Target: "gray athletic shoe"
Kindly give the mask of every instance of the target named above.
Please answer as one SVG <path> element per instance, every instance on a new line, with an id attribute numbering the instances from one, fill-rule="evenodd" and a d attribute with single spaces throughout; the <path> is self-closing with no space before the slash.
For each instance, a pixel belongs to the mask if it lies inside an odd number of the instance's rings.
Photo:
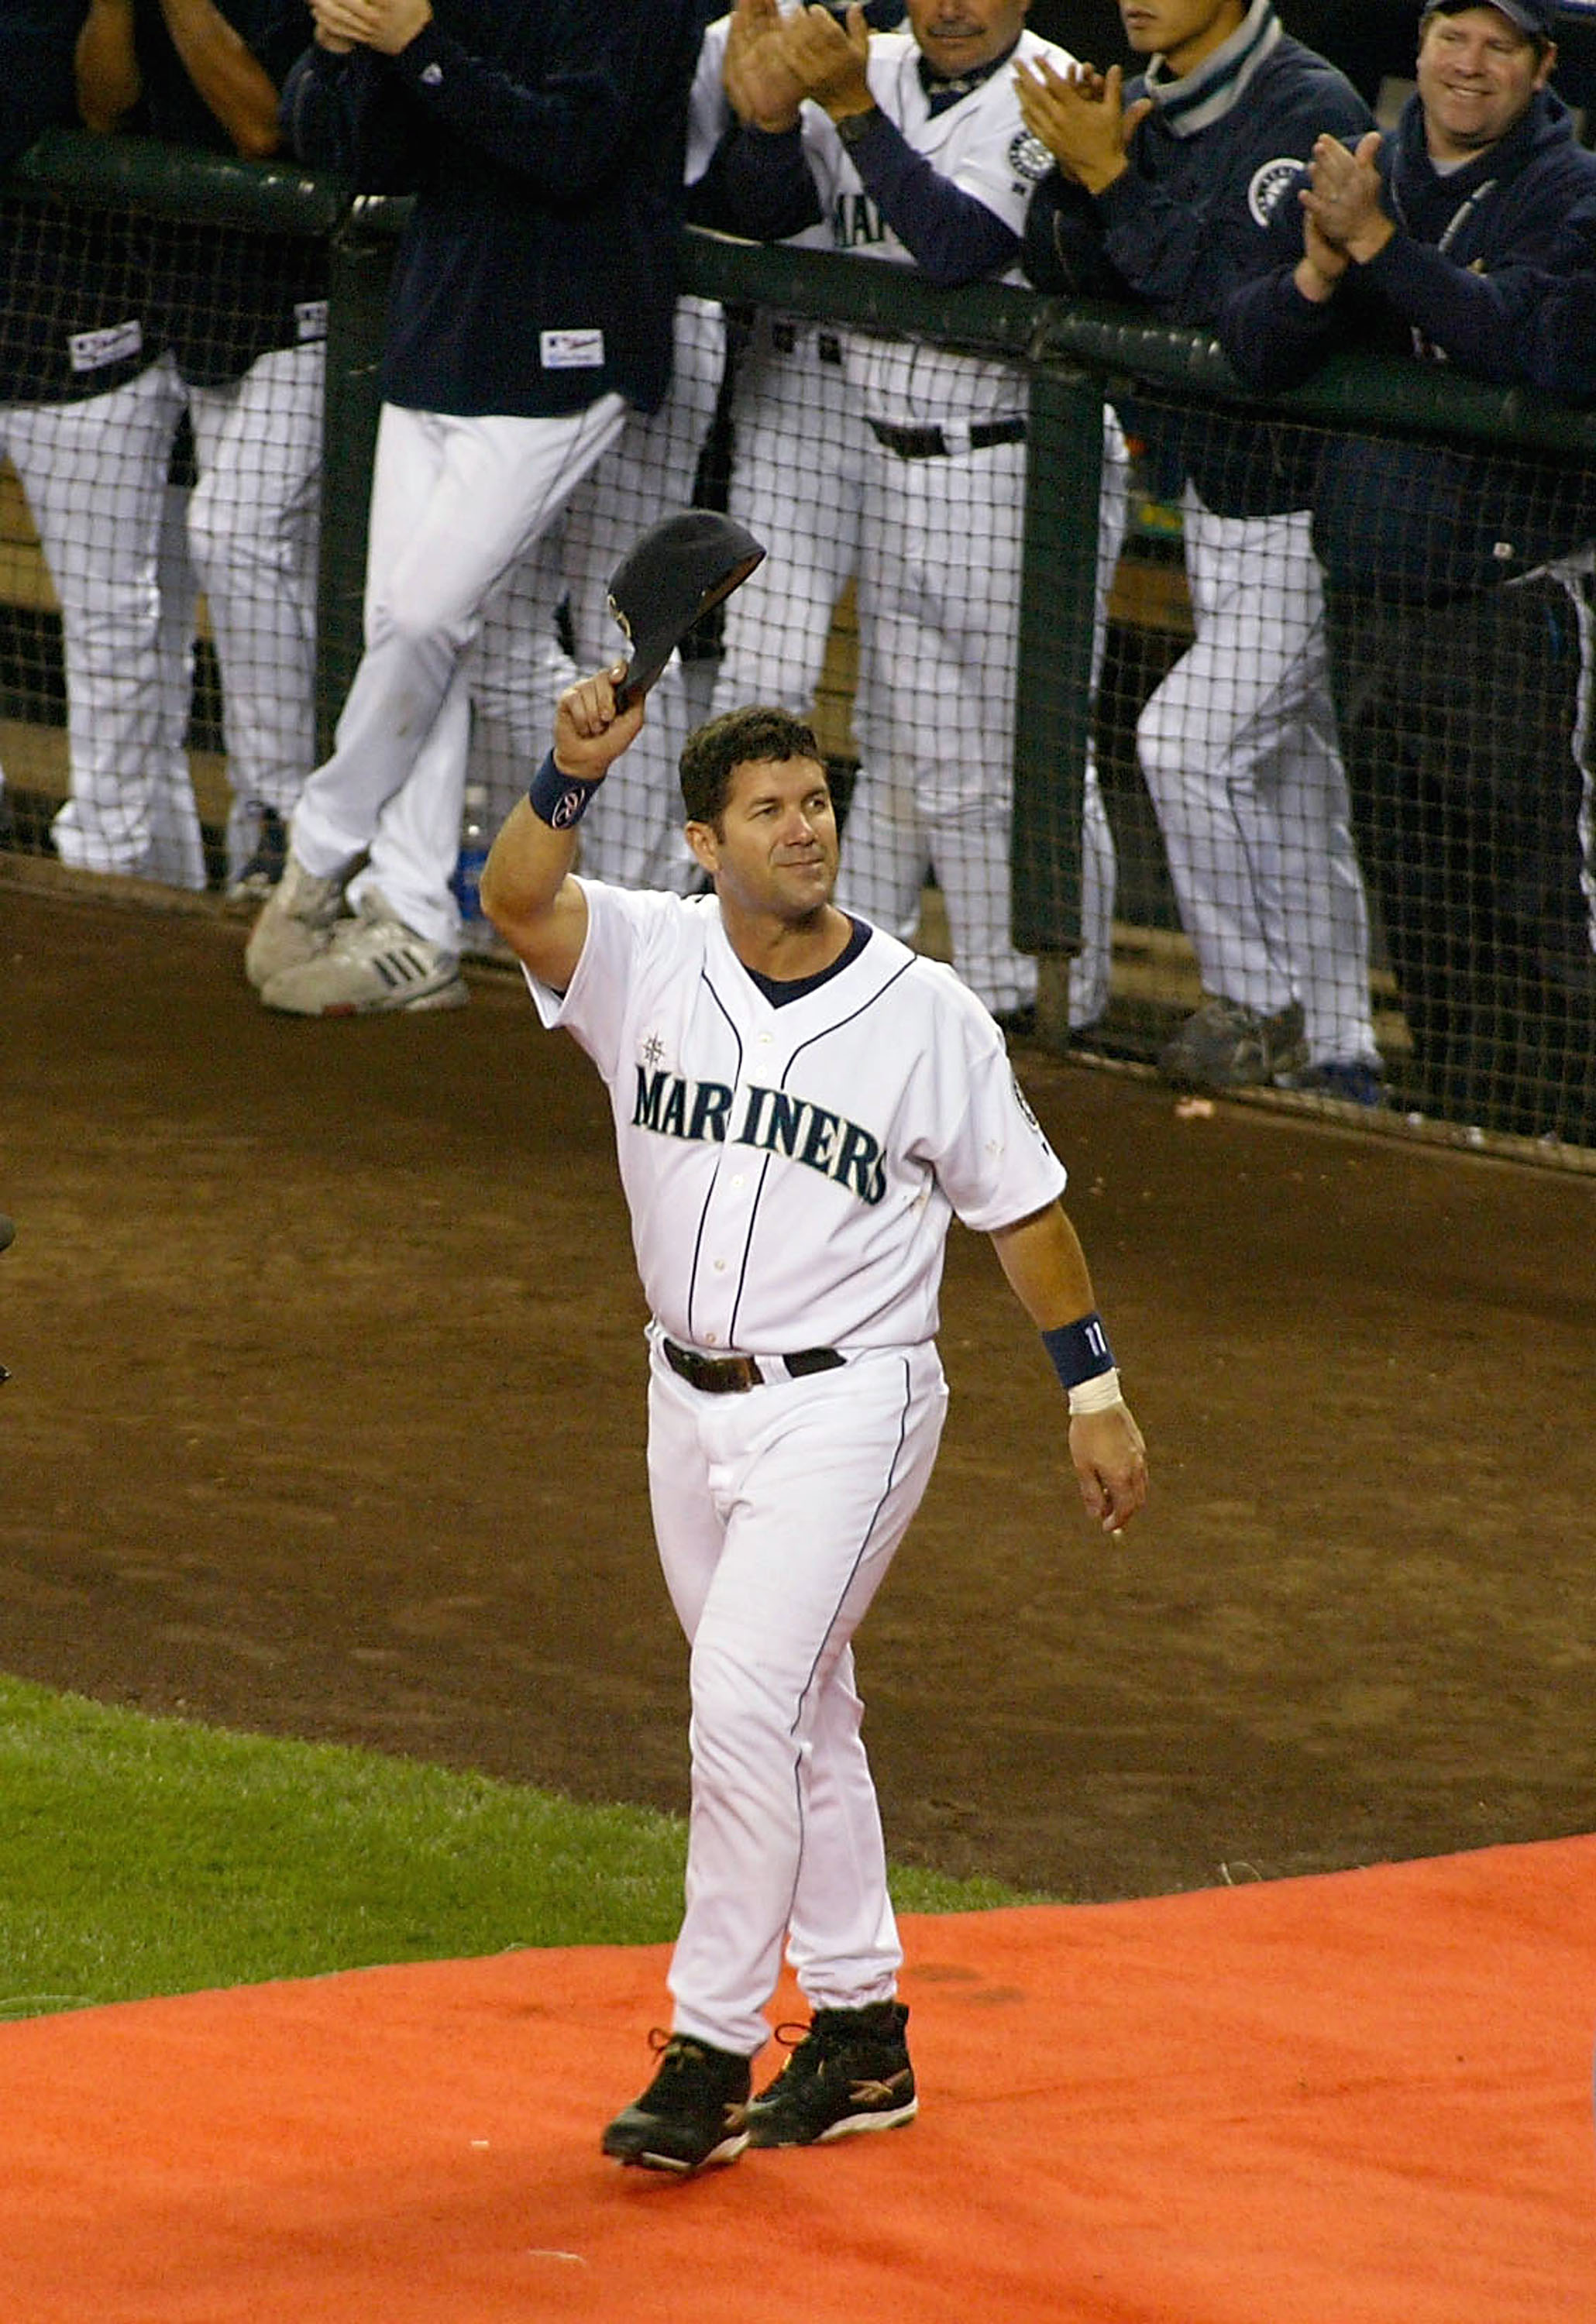
<path id="1" fill-rule="evenodd" d="M 357 915 L 335 924 L 324 946 L 315 955 L 271 977 L 261 988 L 261 1000 L 268 1008 L 308 1017 L 342 1017 L 367 1013 L 445 1010 L 465 1006 L 469 997 L 457 955 L 417 934 L 396 917 L 379 890 L 373 887 L 363 896 Z"/>
<path id="2" fill-rule="evenodd" d="M 312 961 L 328 946 L 340 912 L 347 873 L 323 879 L 309 873 L 290 849 L 280 879 L 270 892 L 252 930 L 244 953 L 245 975 L 259 992 L 276 976 Z"/>
<path id="3" fill-rule="evenodd" d="M 1302 1008 L 1294 1002 L 1274 1016 L 1268 1016 L 1217 995 L 1204 1001 L 1160 1052 L 1158 1068 L 1163 1079 L 1177 1089 L 1206 1093 L 1274 1083 L 1278 1075 L 1300 1069 L 1308 1063 Z"/>

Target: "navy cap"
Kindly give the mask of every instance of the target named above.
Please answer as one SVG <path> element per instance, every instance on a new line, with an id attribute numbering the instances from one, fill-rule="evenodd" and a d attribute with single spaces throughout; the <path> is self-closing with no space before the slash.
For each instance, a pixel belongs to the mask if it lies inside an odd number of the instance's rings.
<path id="1" fill-rule="evenodd" d="M 1453 14 L 1477 5 L 1490 5 L 1530 37 L 1549 42 L 1554 38 L 1555 0 L 1428 0 L 1421 17 L 1421 24 L 1436 14 Z"/>
<path id="2" fill-rule="evenodd" d="M 640 536 L 610 576 L 607 607 L 632 646 L 632 662 L 616 696 L 620 707 L 651 687 L 662 671 L 674 648 L 699 618 L 744 580 L 765 556 L 765 547 L 733 520 L 714 511 L 690 510 L 661 519 Z"/>

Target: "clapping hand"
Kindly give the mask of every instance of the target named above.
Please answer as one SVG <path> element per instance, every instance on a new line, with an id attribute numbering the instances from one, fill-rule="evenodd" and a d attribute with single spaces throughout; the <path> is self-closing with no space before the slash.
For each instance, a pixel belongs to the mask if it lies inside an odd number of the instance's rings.
<path id="1" fill-rule="evenodd" d="M 1309 182 L 1299 197 L 1309 228 L 1332 250 L 1360 263 L 1372 258 L 1393 236 L 1395 228 L 1382 203 L 1382 183 L 1378 165 L 1382 141 L 1379 132 L 1370 131 L 1351 150 L 1334 135 L 1320 135 L 1312 151 Z"/>
<path id="2" fill-rule="evenodd" d="M 723 78 L 727 97 L 739 119 L 749 125 L 775 134 L 796 126 L 806 88 L 786 58 L 782 43 L 782 19 L 777 0 L 736 0 L 728 24 Z"/>
<path id="3" fill-rule="evenodd" d="M 1045 146 L 1065 173 L 1095 194 L 1102 191 L 1126 171 L 1130 138 L 1154 108 L 1151 99 L 1142 98 L 1126 108 L 1123 100 L 1123 73 L 1116 65 L 1104 75 L 1087 66 L 1068 76 L 1061 75 L 1045 57 L 1038 57 L 1031 63 L 1017 62 L 1013 70 L 1016 90 L 1026 127 Z"/>

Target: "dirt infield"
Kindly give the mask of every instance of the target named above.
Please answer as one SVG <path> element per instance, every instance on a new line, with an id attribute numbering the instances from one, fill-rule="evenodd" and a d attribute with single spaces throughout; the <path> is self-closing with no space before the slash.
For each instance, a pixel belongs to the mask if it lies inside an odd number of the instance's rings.
<path id="1" fill-rule="evenodd" d="M 406 1752 L 595 1798 L 685 1805 L 684 1665 L 650 1552 L 641 1472 L 641 1314 L 600 1088 L 573 1047 L 541 1034 L 516 982 L 485 969 L 459 1015 L 319 1026 L 267 1017 L 242 981 L 243 922 L 218 907 L 159 912 L 35 868 L 0 871 L 0 1204 L 18 1224 L 0 1290 L 0 1669 L 148 1709 Z M 894 1855 L 1099 1900 L 1573 1833 L 1596 1825 L 1595 1540 L 1596 1182 L 1225 1107 L 1191 1120 L 1152 1084 L 1022 1053 L 1026 1087 L 1072 1171 L 1071 1198 L 1154 1461 L 1154 1506 L 1122 1545 L 1104 1546 L 1075 1506 L 1058 1392 L 983 1239 L 955 1235 L 943 1310 L 954 1408 L 934 1488 L 859 1646 L 871 1740 Z"/>

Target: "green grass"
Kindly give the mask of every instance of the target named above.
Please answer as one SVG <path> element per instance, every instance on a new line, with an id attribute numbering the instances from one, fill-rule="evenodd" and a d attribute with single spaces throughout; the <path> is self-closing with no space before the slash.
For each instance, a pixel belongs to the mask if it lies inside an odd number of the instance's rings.
<path id="1" fill-rule="evenodd" d="M 661 1942 L 673 1935 L 679 1909 L 686 1829 L 678 1820 L 634 1807 L 586 1808 L 542 1793 L 418 1762 L 335 1747 L 286 1742 L 139 1715 L 0 1677 L 0 2017 L 410 1960 L 482 1955 L 518 1946 Z M 961 1911 L 1027 1901 L 996 1884 L 906 1870 L 893 1876 L 893 1896 L 904 1911 Z"/>

